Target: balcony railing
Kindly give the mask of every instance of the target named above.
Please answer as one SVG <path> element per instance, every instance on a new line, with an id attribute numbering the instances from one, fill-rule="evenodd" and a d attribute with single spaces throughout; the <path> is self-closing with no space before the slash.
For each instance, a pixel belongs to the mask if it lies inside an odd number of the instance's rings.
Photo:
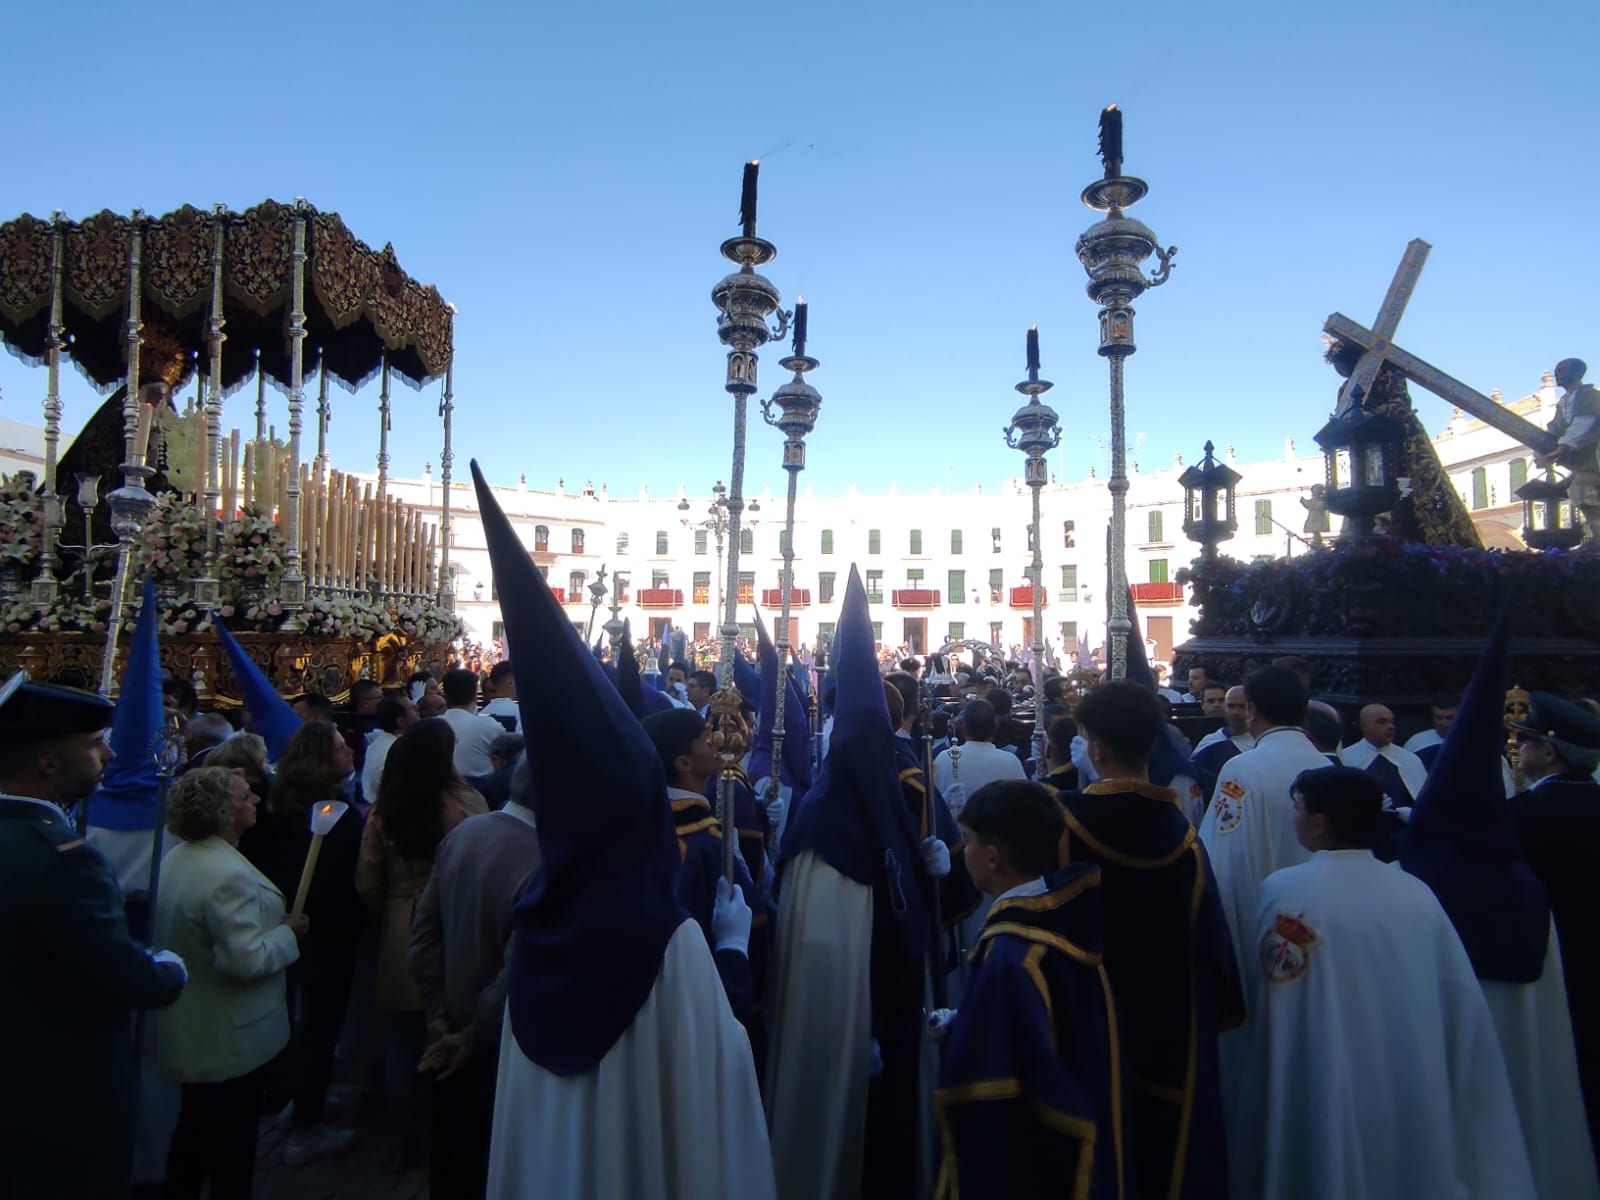
<path id="1" fill-rule="evenodd" d="M 647 588 L 639 590 L 637 602 L 640 607 L 646 609 L 656 609 L 679 608 L 683 603 L 683 590 L 666 588 Z"/>
<path id="2" fill-rule="evenodd" d="M 782 603 L 782 592 L 780 587 L 762 590 L 762 607 L 773 609 L 781 609 Z M 791 608 L 803 608 L 810 605 L 810 596 L 809 589 L 801 588 L 793 588 L 791 592 Z"/>
<path id="3" fill-rule="evenodd" d="M 1132 595 L 1136 603 L 1153 604 L 1171 604 L 1182 603 L 1184 599 L 1184 585 L 1174 582 L 1144 582 L 1131 584 Z"/>
<path id="4" fill-rule="evenodd" d="M 916 588 L 896 589 L 892 594 L 892 602 L 895 607 L 913 609 L 930 609 L 938 607 L 940 603 L 940 593 L 937 589 Z"/>

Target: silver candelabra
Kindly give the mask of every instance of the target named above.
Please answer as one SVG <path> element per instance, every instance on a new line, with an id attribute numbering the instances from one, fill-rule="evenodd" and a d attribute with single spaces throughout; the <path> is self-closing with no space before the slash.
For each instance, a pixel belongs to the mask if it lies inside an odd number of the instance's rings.
<path id="1" fill-rule="evenodd" d="M 1131 630 L 1125 569 L 1126 497 L 1129 485 L 1126 473 L 1124 360 L 1135 352 L 1132 304 L 1146 289 L 1166 283 L 1177 247 L 1162 248 L 1155 234 L 1144 224 L 1126 216 L 1124 211 L 1146 195 L 1149 187 L 1143 180 L 1122 174 L 1121 114 L 1113 105 L 1100 115 L 1100 137 L 1104 176 L 1085 187 L 1081 198 L 1087 207 L 1107 214 L 1080 235 L 1074 251 L 1089 277 L 1086 294 L 1099 305 L 1100 341 L 1098 353 L 1108 360 L 1110 389 L 1111 459 L 1108 487 L 1113 505 L 1108 559 L 1110 678 L 1126 676 L 1128 636 Z M 1160 269 L 1147 277 L 1142 266 L 1152 254 L 1158 258 Z"/>
<path id="2" fill-rule="evenodd" d="M 803 301 L 797 305 L 793 354 L 779 361 L 781 368 L 793 371 L 793 379 L 779 387 L 762 406 L 764 420 L 785 434 L 782 465 L 788 475 L 784 534 L 781 547 L 783 566 L 780 582 L 781 612 L 775 645 L 778 665 L 773 714 L 770 781 L 767 796 L 769 802 L 778 795 L 782 750 L 785 734 L 786 688 L 789 655 L 791 651 L 790 630 L 793 581 L 794 534 L 798 476 L 805 466 L 805 439 L 814 428 L 823 398 L 803 377 L 818 366 L 818 360 L 805 354 L 806 306 Z"/>
<path id="3" fill-rule="evenodd" d="M 1041 511 L 1041 490 L 1048 480 L 1047 453 L 1059 445 L 1061 437 L 1057 413 L 1039 399 L 1054 386 L 1039 377 L 1038 332 L 1029 330 L 1027 341 L 1027 379 L 1015 385 L 1016 391 L 1030 398 L 1014 415 L 1010 424 L 1003 432 L 1008 446 L 1026 454 L 1025 479 L 1032 498 L 1031 542 L 1032 649 L 1035 705 L 1034 737 L 1037 761 L 1042 764 L 1045 756 L 1045 702 L 1042 665 L 1044 661 Z"/>

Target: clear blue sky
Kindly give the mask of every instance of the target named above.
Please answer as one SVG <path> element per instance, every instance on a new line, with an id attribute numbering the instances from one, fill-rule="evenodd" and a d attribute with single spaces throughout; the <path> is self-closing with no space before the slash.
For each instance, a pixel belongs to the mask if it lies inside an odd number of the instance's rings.
<path id="1" fill-rule="evenodd" d="M 1293 4 L 819 3 L 801 5 L 328 3 L 307 8 L 103 2 L 11 6 L 0 52 L 12 113 L 0 214 L 172 208 L 304 195 L 376 246 L 392 240 L 406 268 L 457 303 L 457 461 L 475 453 L 498 481 L 609 481 L 612 491 L 704 489 L 727 472 L 731 417 L 708 291 L 727 268 L 716 247 L 735 231 L 741 162 L 762 154 L 760 229 L 781 251 L 768 272 L 789 302 L 805 293 L 824 404 L 805 479 L 821 491 L 992 482 L 1021 472 L 999 434 L 1016 405 L 1026 326 L 1037 322 L 1074 479 L 1096 460 L 1107 425 L 1105 371 L 1073 241 L 1092 219 L 1077 195 L 1096 173 L 1095 114 L 1110 100 L 1126 110 L 1126 168 L 1152 185 L 1135 214 L 1181 250 L 1171 283 L 1138 304 L 1139 353 L 1129 364 L 1129 436 L 1144 431 L 1152 467 L 1213 438 L 1249 457 L 1279 454 L 1289 433 L 1305 448 L 1331 406 L 1337 378 L 1320 360 L 1320 323 L 1334 309 L 1369 323 L 1406 241 L 1419 235 L 1435 245 L 1398 342 L 1483 391 L 1526 392 L 1560 356 L 1599 363 L 1595 54 L 1600 5 L 1356 3 L 1314 11 Z M 393 469 L 413 476 L 438 450 L 435 389 L 400 392 Z M 337 396 L 332 445 L 341 466 L 370 467 L 376 444 L 375 391 Z M 37 422 L 45 375 L 0 354 L 4 415 Z M 780 486 L 779 435 L 752 421 L 749 481 Z M 79 376 L 67 373 L 67 427 L 77 429 L 96 401 Z M 230 401 L 229 424 L 247 425 L 250 396 Z M 1423 396 L 1423 417 L 1437 429 L 1449 410 Z M 770 350 L 763 360 L 764 393 L 782 381 Z"/>

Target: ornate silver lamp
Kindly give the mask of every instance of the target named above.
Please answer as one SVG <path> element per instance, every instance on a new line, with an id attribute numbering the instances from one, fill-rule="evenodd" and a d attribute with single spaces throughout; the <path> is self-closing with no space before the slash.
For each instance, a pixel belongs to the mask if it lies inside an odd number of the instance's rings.
<path id="1" fill-rule="evenodd" d="M 1314 437 L 1324 453 L 1326 473 L 1325 502 L 1329 510 L 1345 518 L 1339 539 L 1351 543 L 1374 537 L 1377 517 L 1393 509 L 1400 497 L 1398 474 L 1399 451 L 1405 436 L 1405 429 L 1394 419 L 1353 408 L 1343 415 L 1335 415 Z"/>
<path id="2" fill-rule="evenodd" d="M 779 790 L 782 748 L 785 738 L 785 718 L 788 663 L 791 650 L 790 629 L 793 577 L 793 548 L 798 475 L 805 467 L 805 439 L 814 428 L 823 398 L 803 377 L 819 365 L 818 360 L 806 354 L 807 306 L 802 299 L 795 307 L 793 353 L 780 361 L 781 368 L 793 371 L 793 379 L 779 387 L 762 406 L 764 420 L 785 434 L 782 463 L 788 475 L 784 535 L 782 544 L 783 572 L 780 582 L 781 612 L 776 641 L 778 668 L 773 710 L 771 775 L 766 798 L 770 801 Z"/>
<path id="3" fill-rule="evenodd" d="M 757 389 L 758 348 L 772 340 L 782 340 L 788 329 L 788 313 L 781 309 L 779 289 L 754 269 L 775 259 L 777 251 L 771 243 L 756 236 L 757 161 L 745 164 L 741 205 L 742 234 L 724 242 L 719 251 L 739 268 L 715 284 L 711 300 L 718 310 L 717 327 L 719 339 L 727 347 L 725 389 L 734 399 L 734 432 L 728 497 L 728 555 L 718 675 L 719 691 L 712 703 L 712 743 L 723 763 L 719 787 L 720 818 L 724 836 L 724 875 L 731 880 L 736 842 L 733 814 L 733 784 L 737 763 L 749 741 L 740 712 L 740 697 L 733 683 L 736 640 L 741 517 L 745 506 L 742 492 L 744 468 L 747 400 Z M 775 331 L 766 322 L 775 312 L 779 322 Z"/>
<path id="4" fill-rule="evenodd" d="M 1579 544 L 1583 537 L 1583 530 L 1575 524 L 1572 502 L 1569 495 L 1570 479 L 1556 479 L 1554 466 L 1547 468 L 1545 478 L 1529 480 L 1514 492 L 1523 503 L 1524 515 L 1523 539 L 1528 546 L 1536 550 L 1569 549 Z"/>
<path id="5" fill-rule="evenodd" d="M 114 676 L 114 662 L 123 619 L 123 611 L 134 548 L 142 540 L 144 526 L 155 506 L 155 497 L 143 485 L 156 471 L 140 463 L 123 463 L 124 486 L 114 490 L 106 497 L 111 513 L 111 524 L 119 543 L 117 567 L 111 591 L 111 602 L 99 689 L 101 694 L 109 697 Z"/>
<path id="6" fill-rule="evenodd" d="M 1232 538 L 1237 529 L 1236 508 L 1236 487 L 1242 478 L 1240 474 L 1214 458 L 1214 444 L 1208 439 L 1202 461 L 1186 469 L 1178 480 L 1185 493 L 1185 514 L 1183 528 L 1186 535 L 1201 546 L 1202 558 L 1214 559 L 1218 543 Z M 1222 501 L 1221 512 L 1218 505 L 1219 495 Z"/>
<path id="7" fill-rule="evenodd" d="M 1059 445 L 1061 434 L 1056 411 L 1039 400 L 1054 384 L 1039 378 L 1039 349 L 1037 328 L 1032 328 L 1027 335 L 1027 379 L 1014 386 L 1030 400 L 1015 413 L 1010 424 L 1003 432 L 1008 446 L 1026 454 L 1025 481 L 1031 492 L 1032 518 L 1030 530 L 1032 549 L 1032 652 L 1035 676 L 1034 701 L 1035 708 L 1034 737 L 1037 760 L 1043 762 L 1045 751 L 1045 701 L 1042 672 L 1045 650 L 1042 623 L 1043 598 L 1041 536 L 1041 490 L 1048 481 L 1047 453 Z"/>
<path id="8" fill-rule="evenodd" d="M 1112 104 L 1100 116 L 1100 151 L 1105 175 L 1085 188 L 1081 196 L 1086 206 L 1107 214 L 1078 237 L 1075 254 L 1091 279 L 1086 289 L 1090 299 L 1100 305 L 1100 355 L 1108 360 L 1110 382 L 1111 474 L 1107 487 L 1112 499 L 1111 541 L 1108 566 L 1111 605 L 1109 674 L 1113 678 L 1125 677 L 1130 624 L 1125 571 L 1126 494 L 1129 486 L 1126 474 L 1124 360 L 1135 352 L 1132 302 L 1148 289 L 1166 283 L 1177 247 L 1162 249 L 1155 234 L 1145 224 L 1126 216 L 1124 211 L 1146 195 L 1149 187 L 1142 179 L 1122 175 L 1122 114 Z M 1147 278 L 1142 265 L 1153 254 L 1161 268 Z"/>

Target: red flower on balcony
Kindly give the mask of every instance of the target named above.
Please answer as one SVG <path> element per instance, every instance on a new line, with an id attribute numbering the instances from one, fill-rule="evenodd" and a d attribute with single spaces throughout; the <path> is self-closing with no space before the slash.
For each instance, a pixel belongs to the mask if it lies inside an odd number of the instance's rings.
<path id="1" fill-rule="evenodd" d="M 657 609 L 682 607 L 684 594 L 681 590 L 665 588 L 646 588 L 638 591 L 637 600 L 640 607 L 646 609 Z"/>
<path id="2" fill-rule="evenodd" d="M 762 590 L 762 607 L 781 610 L 782 602 L 782 592 L 780 588 Z M 798 608 L 808 607 L 810 601 L 809 589 L 795 588 L 791 592 L 791 608 Z"/>
<path id="3" fill-rule="evenodd" d="M 933 589 L 917 588 L 896 589 L 891 594 L 892 604 L 897 607 L 915 609 L 929 609 L 937 607 L 940 603 L 940 591 Z"/>

